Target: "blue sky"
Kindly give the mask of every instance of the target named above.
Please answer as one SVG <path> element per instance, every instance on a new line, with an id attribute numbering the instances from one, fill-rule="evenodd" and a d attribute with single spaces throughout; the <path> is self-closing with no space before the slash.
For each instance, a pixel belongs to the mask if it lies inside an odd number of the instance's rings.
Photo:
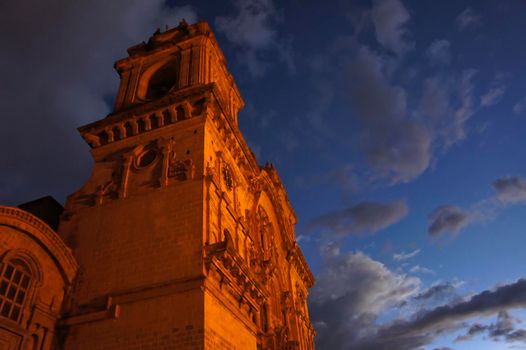
<path id="1" fill-rule="evenodd" d="M 26 0 L 1 5 L 2 66 L 9 67 L 0 86 L 4 125 L 0 130 L 1 163 L 0 198 L 3 203 L 15 204 L 51 193 L 61 201 L 87 178 L 91 165 L 87 148 L 76 132 L 76 127 L 101 118 L 109 112 L 118 82 L 111 63 L 125 55 L 125 48 L 146 39 L 158 27 L 175 26 L 183 16 L 191 23 L 202 18 L 211 24 L 246 103 L 239 117 L 241 130 L 262 164 L 268 160 L 276 165 L 298 216 L 297 236 L 318 281 L 310 296 L 311 318 L 318 332 L 318 349 L 492 349 L 526 348 L 525 312 L 526 298 L 525 264 L 526 164 L 524 155 L 526 127 L 526 47 L 520 43 L 526 30 L 525 1 L 335 0 L 327 2 L 311 1 L 234 0 L 219 3 L 206 1 L 81 1 L 70 3 L 54 0 L 45 4 Z"/>

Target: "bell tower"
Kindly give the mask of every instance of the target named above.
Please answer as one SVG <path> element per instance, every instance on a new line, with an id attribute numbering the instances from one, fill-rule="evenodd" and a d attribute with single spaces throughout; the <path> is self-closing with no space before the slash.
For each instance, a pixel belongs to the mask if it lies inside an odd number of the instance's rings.
<path id="1" fill-rule="evenodd" d="M 101 120 L 79 128 L 80 134 L 91 147 L 94 164 L 91 175 L 82 188 L 68 197 L 58 232 L 72 249 L 80 268 L 63 317 L 58 334 L 64 349 L 275 349 L 312 349 L 314 332 L 309 320 L 306 299 L 314 279 L 295 240 L 294 227 L 296 219 L 274 166 L 260 167 L 238 128 L 237 115 L 244 103 L 209 26 L 204 21 L 190 26 L 184 21 L 177 27 L 163 32 L 157 31 L 149 40 L 128 49 L 129 56 L 114 63 L 121 80 L 113 112 Z"/>

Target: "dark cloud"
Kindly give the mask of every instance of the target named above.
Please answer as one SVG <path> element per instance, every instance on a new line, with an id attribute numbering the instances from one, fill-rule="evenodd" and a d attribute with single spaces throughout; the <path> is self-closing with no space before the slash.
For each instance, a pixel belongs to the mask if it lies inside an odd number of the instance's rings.
<path id="1" fill-rule="evenodd" d="M 77 127 L 104 117 L 111 110 L 106 101 L 117 93 L 118 77 L 112 66 L 113 61 L 126 55 L 126 48 L 144 40 L 157 28 L 166 25 L 176 25 L 184 17 L 189 21 L 195 21 L 196 16 L 190 7 L 167 7 L 162 0 L 144 1 L 89 1 L 83 0 L 67 2 L 55 0 L 43 2 L 22 0 L 3 2 L 0 14 L 0 36 L 2 43 L 0 54 L 0 63 L 4 68 L 0 90 L 3 124 L 0 130 L 0 163 L 2 167 L 2 178 L 0 182 L 0 198 L 3 203 L 12 204 L 48 194 L 54 195 L 61 201 L 67 193 L 77 189 L 90 173 L 90 158 L 88 148 L 76 132 Z"/>
<path id="2" fill-rule="evenodd" d="M 496 180 L 492 184 L 495 191 L 498 199 L 503 202 L 512 204 L 515 203 L 521 203 L 526 202 L 526 178 L 518 176 L 506 176 L 508 177 L 503 177 Z"/>
<path id="3" fill-rule="evenodd" d="M 482 16 L 472 9 L 473 8 L 468 7 L 459 14 L 456 19 L 456 23 L 459 30 L 472 29 L 477 27 L 482 24 Z"/>
<path id="4" fill-rule="evenodd" d="M 446 64 L 451 60 L 450 43 L 444 39 L 433 42 L 426 52 L 433 64 L 433 76 L 425 78 L 416 66 L 412 66 L 404 53 L 414 47 L 408 27 L 410 16 L 400 0 L 373 1 L 373 7 L 354 11 L 349 17 L 354 29 L 353 35 L 340 37 L 335 40 L 327 55 L 316 59 L 315 68 L 323 72 L 316 81 L 316 87 L 322 86 L 326 96 L 331 96 L 325 102 L 321 99 L 316 113 L 312 114 L 317 124 L 310 123 L 320 131 L 324 125 L 323 115 L 327 113 L 327 102 L 343 93 L 343 99 L 347 101 L 359 123 L 359 133 L 354 144 L 361 151 L 360 158 L 366 160 L 369 172 L 364 176 L 368 183 L 386 182 L 391 185 L 412 181 L 426 171 L 433 160 L 435 152 L 439 149 L 445 150 L 466 138 L 468 122 L 479 106 L 474 90 L 475 69 L 467 69 L 460 71 L 441 71 L 442 67 L 434 63 Z M 371 25 L 379 45 L 364 44 L 361 39 Z M 413 87 L 422 84 L 422 90 Z M 332 77 L 327 84 L 327 76 Z"/>
<path id="5" fill-rule="evenodd" d="M 362 253 L 342 253 L 337 245 L 333 243 L 323 248 L 323 261 L 309 300 L 312 320 L 318 332 L 316 340 L 318 349 L 345 350 L 418 350 L 430 344 L 438 337 L 464 328 L 467 320 L 499 314 L 497 323 L 485 331 L 491 331 L 492 336 L 508 340 L 515 339 L 523 339 L 525 331 L 513 329 L 510 324 L 517 321 L 510 318 L 506 311 L 516 308 L 526 307 L 526 279 L 520 279 L 513 283 L 498 286 L 464 298 L 453 298 L 460 284 L 456 282 L 448 282 L 437 284 L 426 290 L 420 291 L 420 279 L 393 272 L 380 262 L 374 260 Z M 406 310 L 415 310 L 409 317 L 405 311 L 391 321 L 379 323 L 380 317 L 395 306 L 402 307 Z M 443 302 L 439 306 L 428 308 L 439 301 Z M 473 327 L 472 333 L 479 331 Z"/>
<path id="6" fill-rule="evenodd" d="M 458 207 L 453 205 L 445 205 L 437 208 L 432 212 L 429 218 L 429 222 L 427 232 L 431 235 L 437 235 L 446 231 L 454 233 L 458 232 L 471 222 L 470 214 Z"/>
<path id="7" fill-rule="evenodd" d="M 379 328 L 374 341 L 380 344 L 390 339 L 405 339 L 409 336 L 424 338 L 428 340 L 433 339 L 438 335 L 457 330 L 463 326 L 463 321 L 470 318 L 498 313 L 503 310 L 526 306 L 526 280 L 522 279 L 514 283 L 501 286 L 492 290 L 487 290 L 475 295 L 464 301 L 453 304 L 449 304 L 437 307 L 431 310 L 422 310 L 416 313 L 410 318 L 406 320 L 396 320 Z M 415 349 L 418 347 L 407 347 L 404 349 Z M 395 347 L 392 349 L 399 349 Z"/>
<path id="8" fill-rule="evenodd" d="M 376 38 L 381 45 L 388 50 L 399 55 L 404 53 L 414 48 L 414 43 L 408 39 L 409 33 L 406 27 L 407 22 L 410 20 L 410 16 L 407 10 L 401 1 L 397 0 L 374 0 L 371 12 L 371 17 L 374 25 Z"/>
<path id="9" fill-rule="evenodd" d="M 431 157 L 431 136 L 428 130 L 422 125 L 407 118 L 406 91 L 401 87 L 390 84 L 384 73 L 384 62 L 382 58 L 367 48 L 363 46 L 358 49 L 355 57 L 348 67 L 349 75 L 351 101 L 364 127 L 363 138 L 363 144 L 368 160 L 378 177 L 390 179 L 392 183 L 406 182 L 420 175 L 429 165 Z"/>
<path id="10" fill-rule="evenodd" d="M 510 342 L 520 341 L 521 342 L 526 342 L 526 330 L 522 329 L 518 329 L 520 330 L 516 330 L 506 335 L 506 340 Z"/>
<path id="11" fill-rule="evenodd" d="M 463 341 L 470 340 L 475 336 L 485 332 L 488 328 L 489 327 L 476 323 L 472 325 L 471 325 L 469 329 L 467 330 L 466 334 L 459 336 L 454 340 L 458 341 Z"/>
<path id="12" fill-rule="evenodd" d="M 481 200 L 470 206 L 469 210 L 465 210 L 453 205 L 444 205 L 437 208 L 430 214 L 428 222 L 428 234 L 433 235 L 437 235 L 446 231 L 457 233 L 470 224 L 489 222 L 495 220 L 501 211 L 512 205 L 514 205 L 526 203 L 526 178 L 519 176 L 505 176 L 494 181 L 492 185 L 496 193 L 495 195 Z"/>
<path id="13" fill-rule="evenodd" d="M 364 46 L 360 46 L 346 68 L 349 72 L 349 89 L 353 109 L 356 111 L 363 126 L 362 143 L 367 159 L 377 178 L 387 179 L 392 183 L 408 182 L 422 174 L 429 166 L 433 157 L 433 146 L 437 145 L 445 149 L 466 138 L 466 124 L 476 111 L 473 79 L 477 72 L 471 68 L 457 74 L 447 73 L 440 73 L 424 80 L 421 96 L 412 96 L 413 100 L 420 100 L 414 109 L 407 105 L 409 97 L 406 90 L 401 86 L 391 83 L 388 74 L 388 66 L 393 65 L 388 60 Z M 437 47 L 434 54 L 439 55 Z M 410 118 L 414 114 L 419 118 Z"/>
<path id="14" fill-rule="evenodd" d="M 518 342 L 526 342 L 526 330 L 522 329 L 515 329 L 515 326 L 522 321 L 512 316 L 506 311 L 499 311 L 496 322 L 488 325 L 485 325 L 477 323 L 472 324 L 464 335 L 461 335 L 456 338 L 456 341 L 464 341 L 469 340 L 478 335 L 485 335 L 495 341 Z"/>
<path id="15" fill-rule="evenodd" d="M 397 201 L 388 203 L 374 202 L 362 202 L 343 210 L 339 211 L 330 212 L 313 220 L 309 225 L 311 229 L 319 228 L 329 233 L 340 235 L 358 234 L 367 233 L 374 233 L 383 229 L 399 221 L 408 214 L 408 209 L 404 201 Z"/>
<path id="16" fill-rule="evenodd" d="M 367 349 L 372 347 L 364 347 L 363 337 L 369 338 L 374 332 L 377 315 L 383 311 L 409 298 L 417 292 L 420 282 L 417 278 L 397 274 L 392 272 L 382 264 L 359 252 L 355 253 L 341 254 L 337 246 L 333 244 L 325 249 L 323 254 L 324 262 L 323 267 L 311 292 L 310 303 L 311 316 L 318 333 L 316 340 L 318 349 L 340 350 Z"/>
<path id="17" fill-rule="evenodd" d="M 456 304 L 439 306 L 429 311 L 417 313 L 414 318 L 405 322 L 396 323 L 386 328 L 390 331 L 426 331 L 444 327 L 456 322 L 465 320 L 472 317 L 493 314 L 503 310 L 526 306 L 526 279 L 520 279 L 515 282 L 507 285 L 503 285 L 491 290 L 484 291 Z"/>
<path id="18" fill-rule="evenodd" d="M 282 19 L 272 0 L 234 0 L 237 15 L 218 17 L 215 23 L 218 32 L 224 34 L 228 41 L 238 49 L 239 61 L 246 64 L 249 72 L 254 76 L 261 76 L 264 72 L 270 61 L 263 59 L 263 54 L 269 51 L 277 55 L 280 60 L 286 64 L 289 70 L 294 71 L 295 67 L 291 49 L 288 42 L 279 37 L 277 27 Z"/>

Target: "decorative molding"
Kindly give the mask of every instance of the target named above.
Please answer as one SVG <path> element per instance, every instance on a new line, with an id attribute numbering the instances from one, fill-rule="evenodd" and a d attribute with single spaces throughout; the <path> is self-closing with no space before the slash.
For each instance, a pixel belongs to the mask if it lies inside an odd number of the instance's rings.
<path id="1" fill-rule="evenodd" d="M 293 245 L 288 251 L 287 254 L 287 260 L 291 262 L 298 272 L 304 283 L 306 284 L 307 288 L 311 288 L 314 284 L 315 280 L 313 275 L 309 267 L 299 246 L 295 241 Z"/>
<path id="2" fill-rule="evenodd" d="M 35 216 L 21 209 L 7 206 L 0 206 L 0 225 L 4 225 L 13 226 L 22 231 L 29 233 L 42 243 L 55 257 L 60 264 L 60 268 L 63 269 L 67 282 L 71 284 L 78 269 L 78 264 L 72 253 L 71 249 L 67 246 L 58 234 L 54 231 L 45 223 Z M 34 231 L 26 229 L 23 224 L 30 226 Z"/>
<path id="3" fill-rule="evenodd" d="M 85 323 L 96 322 L 111 319 L 115 320 L 119 318 L 121 310 L 119 305 L 114 303 L 112 297 L 107 297 L 106 305 L 99 310 L 86 312 L 84 313 L 68 316 L 60 320 L 57 325 L 59 327 L 64 327 L 76 325 Z"/>
<path id="4" fill-rule="evenodd" d="M 251 309 L 259 310 L 261 305 L 267 297 L 261 286 L 251 272 L 244 260 L 237 252 L 231 243 L 231 239 L 227 236 L 224 241 L 204 246 L 205 252 L 205 266 L 208 272 L 213 266 L 219 274 L 221 286 L 227 283 L 232 284 L 233 289 L 232 292 L 236 293 L 241 307 L 244 303 Z"/>

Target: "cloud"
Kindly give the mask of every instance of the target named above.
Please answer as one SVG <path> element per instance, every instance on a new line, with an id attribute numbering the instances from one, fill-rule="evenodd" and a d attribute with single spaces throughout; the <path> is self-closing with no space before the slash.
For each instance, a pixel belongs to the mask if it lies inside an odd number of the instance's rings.
<path id="1" fill-rule="evenodd" d="M 354 192 L 358 191 L 359 187 L 359 181 L 358 177 L 356 173 L 357 171 L 353 165 L 349 164 L 346 164 L 331 172 L 328 175 L 331 179 L 337 182 L 342 190 L 347 193 L 350 192 Z"/>
<path id="2" fill-rule="evenodd" d="M 491 106 L 496 104 L 500 101 L 506 90 L 507 89 L 503 86 L 497 86 L 499 87 L 494 87 L 489 90 L 485 94 L 481 96 L 481 105 L 487 107 L 487 106 Z"/>
<path id="3" fill-rule="evenodd" d="M 393 183 L 407 182 L 418 176 L 427 169 L 431 156 L 431 136 L 428 130 L 422 125 L 412 120 L 407 119 L 406 92 L 403 88 L 390 84 L 384 74 L 384 62 L 381 57 L 374 53 L 366 47 L 361 46 L 348 68 L 350 85 L 349 90 L 352 104 L 357 113 L 364 127 L 363 138 L 362 142 L 366 152 L 367 159 L 379 178 L 389 179 Z"/>
<path id="4" fill-rule="evenodd" d="M 414 265 L 410 270 L 411 273 L 429 274 L 435 274 L 435 272 L 434 271 L 430 269 L 419 265 Z"/>
<path id="5" fill-rule="evenodd" d="M 423 302 L 427 305 L 438 303 L 439 304 L 443 304 L 444 302 L 456 297 L 457 296 L 456 291 L 463 283 L 458 281 L 448 281 L 444 282 L 439 282 L 434 284 L 428 288 L 422 291 L 414 297 L 414 300 Z"/>
<path id="6" fill-rule="evenodd" d="M 323 67 L 322 77 L 332 76 L 328 83 L 324 85 L 323 91 L 333 91 L 331 97 L 344 93 L 343 99 L 349 102 L 353 117 L 357 117 L 360 128 L 356 143 L 367 165 L 367 183 L 385 182 L 390 185 L 410 182 L 425 172 L 434 159 L 437 149 L 445 150 L 467 137 L 467 123 L 477 110 L 478 102 L 474 92 L 475 69 L 439 72 L 424 80 L 417 70 L 407 64 L 402 53 L 413 47 L 408 26 L 410 16 L 400 1 L 373 1 L 373 8 L 351 16 L 351 21 L 356 29 L 354 35 L 337 38 L 328 53 L 317 61 L 316 67 Z M 428 57 L 435 63 L 446 63 L 451 60 L 450 43 L 442 38 L 431 44 L 427 51 Z M 364 18 L 370 18 L 381 49 L 374 50 L 369 46 L 360 42 L 361 35 L 367 28 L 364 24 Z M 423 85 L 421 89 L 407 88 L 408 82 L 400 79 L 400 75 L 406 75 L 408 70 L 415 71 L 411 84 Z M 321 113 L 316 113 L 316 121 L 323 124 L 319 115 L 328 112 L 324 108 Z M 334 82 L 343 83 L 343 88 L 336 87 Z M 325 80 L 319 78 L 316 86 Z"/>
<path id="7" fill-rule="evenodd" d="M 497 198 L 504 203 L 509 204 L 522 203 L 526 202 L 526 178 L 518 176 L 508 176 L 497 179 L 492 183 L 493 187 L 496 192 Z"/>
<path id="8" fill-rule="evenodd" d="M 419 279 L 394 273 L 379 262 L 374 260 L 360 252 L 343 254 L 331 247 L 332 254 L 324 254 L 324 260 L 321 272 L 316 276 L 317 282 L 311 291 L 310 304 L 312 320 L 318 332 L 316 339 L 317 347 L 321 349 L 347 350 L 362 349 L 360 345 L 363 337 L 368 338 L 374 330 L 374 326 L 377 315 L 389 308 L 409 298 L 417 292 L 420 284 Z"/>
<path id="9" fill-rule="evenodd" d="M 0 162 L 2 169 L 1 198 L 4 203 L 11 204 L 41 196 L 51 194 L 62 200 L 68 193 L 77 189 L 89 174 L 91 164 L 89 148 L 75 131 L 77 127 L 104 117 L 111 110 L 106 101 L 117 93 L 118 77 L 112 66 L 115 60 L 126 56 L 126 48 L 147 39 L 159 27 L 177 25 L 183 17 L 190 22 L 197 20 L 192 7 L 168 7 L 163 0 L 141 1 L 92 1 L 82 0 L 65 3 L 59 0 L 40 2 L 22 0 L 5 2 L 0 13 L 0 22 L 4 28 L 13 29 L 0 31 L 2 46 L 0 53 L 0 62 L 5 69 L 0 86 L 4 127 L 0 128 Z"/>
<path id="10" fill-rule="evenodd" d="M 492 186 L 495 191 L 495 195 L 481 200 L 475 203 L 467 210 L 462 209 L 454 205 L 445 205 L 437 207 L 429 216 L 428 227 L 428 234 L 433 235 L 437 235 L 446 231 L 457 233 L 467 226 L 474 223 L 482 223 L 495 220 L 501 211 L 509 206 L 526 203 L 526 178 L 519 176 L 504 176 L 493 181 Z"/>
<path id="11" fill-rule="evenodd" d="M 376 39 L 383 47 L 392 52 L 400 55 L 414 48 L 414 43 L 408 40 L 409 33 L 405 26 L 411 17 L 401 1 L 397 0 L 374 0 L 371 15 L 375 30 Z"/>
<path id="12" fill-rule="evenodd" d="M 521 329 L 508 333 L 510 334 L 506 334 L 506 340 L 510 342 L 518 341 L 522 342 L 526 342 L 526 330 L 522 329 Z"/>
<path id="13" fill-rule="evenodd" d="M 459 14 L 456 19 L 456 23 L 459 30 L 463 30 L 476 28 L 482 24 L 482 16 L 475 12 L 472 8 L 468 7 Z"/>
<path id="14" fill-rule="evenodd" d="M 490 315 L 498 312 L 504 310 L 522 307 L 526 306 L 526 279 L 520 279 L 513 283 L 505 285 L 503 285 L 491 290 L 486 290 L 480 293 L 474 295 L 466 300 L 453 304 L 448 304 L 437 307 L 429 311 L 418 313 L 415 318 L 403 323 L 396 324 L 392 326 L 400 331 L 404 330 L 419 330 L 423 331 L 435 328 L 440 328 L 449 323 L 461 321 L 475 316 Z"/>
<path id="15" fill-rule="evenodd" d="M 289 43 L 284 40 L 279 38 L 277 30 L 278 23 L 282 20 L 279 13 L 275 7 L 272 0 L 235 0 L 234 5 L 238 13 L 233 16 L 224 16 L 216 18 L 215 24 L 218 32 L 224 34 L 228 41 L 234 45 L 239 50 L 239 61 L 246 64 L 249 72 L 255 77 L 260 76 L 265 72 L 269 62 L 263 58 L 263 54 L 270 51 L 277 54 L 280 60 L 284 62 L 292 72 L 295 70 L 291 49 Z"/>
<path id="16" fill-rule="evenodd" d="M 482 107 L 488 107 L 497 104 L 501 100 L 504 95 L 506 91 L 507 87 L 505 83 L 505 75 L 499 74 L 491 83 L 487 92 L 481 96 L 480 101 Z"/>
<path id="17" fill-rule="evenodd" d="M 436 40 L 430 45 L 426 51 L 426 54 L 429 58 L 432 63 L 437 64 L 449 64 L 451 60 L 451 53 L 450 51 L 451 45 L 449 41 L 444 39 Z"/>
<path id="18" fill-rule="evenodd" d="M 471 340 L 474 336 L 485 334 L 491 339 L 495 341 L 518 342 L 516 341 L 525 342 L 526 340 L 526 330 L 522 329 L 515 330 L 515 326 L 522 321 L 512 316 L 506 311 L 499 311 L 496 322 L 488 325 L 485 325 L 477 323 L 472 324 L 465 334 L 457 337 L 454 341 L 462 341 Z"/>
<path id="19" fill-rule="evenodd" d="M 474 85 L 472 81 L 477 71 L 471 69 L 466 69 L 457 76 L 446 74 L 441 74 L 425 79 L 423 87 L 423 92 L 419 102 L 417 112 L 423 119 L 427 120 L 430 129 L 434 129 L 434 138 L 444 146 L 445 150 L 466 137 L 466 123 L 475 112 L 474 99 Z"/>
<path id="20" fill-rule="evenodd" d="M 405 252 L 395 254 L 393 255 L 393 259 L 396 261 L 402 261 L 410 259 L 414 257 L 422 251 L 419 249 L 417 249 L 413 251 L 408 253 L 403 253 Z"/>
<path id="21" fill-rule="evenodd" d="M 380 327 L 376 333 L 374 341 L 379 344 L 387 343 L 389 340 L 404 339 L 411 335 L 414 337 L 419 337 L 429 342 L 437 336 L 459 329 L 463 326 L 463 321 L 474 317 L 487 316 L 505 310 L 522 307 L 526 306 L 526 280 L 521 279 L 513 283 L 501 286 L 491 290 L 486 290 L 471 297 L 463 301 L 452 304 L 442 305 L 430 310 L 421 310 L 417 312 L 411 317 L 404 320 L 400 319 L 384 325 Z M 405 349 L 418 349 L 417 345 Z"/>
<path id="22" fill-rule="evenodd" d="M 472 221 L 469 213 L 458 207 L 453 205 L 445 205 L 437 208 L 432 212 L 429 218 L 428 229 L 428 234 L 433 235 L 437 235 L 443 232 L 448 231 L 454 233 L 458 232 Z"/>
<path id="23" fill-rule="evenodd" d="M 381 263 L 360 252 L 343 253 L 337 244 L 332 243 L 322 247 L 322 261 L 316 283 L 311 292 L 309 301 L 312 321 L 318 333 L 316 339 L 317 347 L 321 349 L 348 350 L 418 350 L 429 345 L 438 337 L 464 328 L 467 320 L 479 317 L 485 317 L 500 313 L 498 325 L 492 328 L 494 335 L 505 336 L 511 338 L 522 339 L 526 332 L 519 330 L 509 330 L 509 319 L 503 311 L 526 307 L 526 279 L 522 279 L 490 289 L 462 298 L 456 297 L 456 292 L 461 283 L 457 281 L 438 283 L 423 291 L 420 291 L 421 282 L 418 278 L 394 272 Z M 390 314 L 389 321 L 380 321 L 395 306 L 415 311 L 408 314 L 402 312 L 397 315 Z M 437 306 L 428 308 L 435 303 L 442 303 Z"/>
<path id="24" fill-rule="evenodd" d="M 404 201 L 398 201 L 389 203 L 373 202 L 362 202 L 343 210 L 330 212 L 311 221 L 309 225 L 310 230 L 318 228 L 331 234 L 346 235 L 368 233 L 376 233 L 399 221 L 407 215 L 408 209 Z"/>
<path id="25" fill-rule="evenodd" d="M 445 144 L 449 145 L 465 138 L 465 125 L 468 120 L 475 112 L 473 88 L 474 89 L 473 79 L 477 72 L 475 69 L 467 69 L 462 72 L 459 82 L 459 86 L 457 98 L 460 102 L 458 108 L 455 110 L 453 119 L 451 120 L 452 124 L 451 128 L 446 128 L 448 135 L 444 138 L 446 139 Z"/>
<path id="26" fill-rule="evenodd" d="M 375 179 L 387 179 L 392 184 L 408 182 L 419 176 L 428 168 L 433 156 L 433 145 L 440 145 L 444 150 L 463 140 L 467 135 L 466 124 L 476 111 L 473 79 L 477 71 L 468 68 L 458 74 L 438 74 L 423 81 L 423 91 L 414 112 L 407 104 L 408 97 L 405 89 L 390 82 L 386 73 L 386 60 L 366 47 L 360 46 L 348 66 L 350 86 L 349 90 L 353 109 L 356 111 L 364 129 L 362 134 L 361 143 L 365 151 L 367 161 L 373 170 Z M 414 114 L 419 118 L 409 118 Z"/>
<path id="27" fill-rule="evenodd" d="M 473 324 L 468 330 L 466 334 L 459 336 L 454 340 L 457 341 L 464 341 L 472 339 L 475 335 L 482 333 L 487 330 L 487 326 L 484 326 L 480 324 Z"/>
<path id="28" fill-rule="evenodd" d="M 525 97 L 518 101 L 513 107 L 513 112 L 516 114 L 521 114 L 525 112 L 526 110 L 526 95 Z"/>

